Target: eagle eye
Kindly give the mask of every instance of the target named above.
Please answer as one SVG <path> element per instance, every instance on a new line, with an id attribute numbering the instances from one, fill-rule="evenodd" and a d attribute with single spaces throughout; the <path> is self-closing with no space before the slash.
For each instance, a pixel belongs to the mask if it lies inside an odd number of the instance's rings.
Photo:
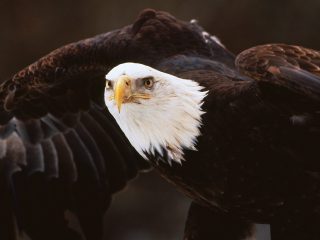
<path id="1" fill-rule="evenodd" d="M 154 81 L 153 77 L 146 77 L 144 78 L 143 79 L 143 83 L 144 85 L 147 89 L 151 89 L 154 83 Z"/>
<path id="2" fill-rule="evenodd" d="M 112 81 L 110 80 L 106 80 L 106 87 L 104 88 L 109 89 L 113 88 L 112 87 Z"/>

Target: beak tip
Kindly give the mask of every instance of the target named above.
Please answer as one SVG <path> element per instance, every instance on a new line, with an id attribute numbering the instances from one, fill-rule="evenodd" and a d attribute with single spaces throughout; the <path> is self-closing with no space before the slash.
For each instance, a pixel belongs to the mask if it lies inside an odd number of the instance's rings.
<path id="1" fill-rule="evenodd" d="M 121 112 L 121 104 L 117 104 L 117 108 L 119 113 Z"/>

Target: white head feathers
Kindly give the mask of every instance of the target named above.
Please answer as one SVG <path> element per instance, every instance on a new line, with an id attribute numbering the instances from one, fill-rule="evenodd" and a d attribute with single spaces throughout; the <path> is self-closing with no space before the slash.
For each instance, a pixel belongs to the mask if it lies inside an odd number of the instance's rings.
<path id="1" fill-rule="evenodd" d="M 174 161 L 181 163 L 183 159 L 183 150 L 188 149 L 195 150 L 196 138 L 200 135 L 201 115 L 204 113 L 201 108 L 203 100 L 207 94 L 197 82 L 190 80 L 182 79 L 141 64 L 133 63 L 125 63 L 117 66 L 110 71 L 106 76 L 107 81 L 110 81 L 111 88 L 106 88 L 105 93 L 105 102 L 107 107 L 134 148 L 138 151 L 140 155 L 147 159 L 147 156 L 167 156 L 169 162 Z M 132 91 L 138 94 L 145 94 L 149 96 L 148 99 L 141 99 L 138 97 L 132 101 L 128 101 L 122 105 L 121 111 L 119 112 L 113 96 L 117 81 L 122 75 L 126 75 L 130 78 Z M 152 77 L 152 88 L 147 88 L 141 83 L 141 79 Z"/>

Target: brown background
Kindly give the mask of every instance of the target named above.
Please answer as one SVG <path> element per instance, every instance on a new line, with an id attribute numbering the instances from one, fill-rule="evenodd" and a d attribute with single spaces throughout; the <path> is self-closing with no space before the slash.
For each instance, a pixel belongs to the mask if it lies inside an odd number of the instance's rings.
<path id="1" fill-rule="evenodd" d="M 180 18 L 185 20 L 196 19 L 211 33 L 217 35 L 227 47 L 235 53 L 254 45 L 272 42 L 281 42 L 302 45 L 313 48 L 320 49 L 320 0 L 294 0 L 290 1 L 272 0 L 211 0 L 195 1 L 185 0 L 130 1 L 120 0 L 105 1 L 93 0 L 89 1 L 81 0 L 74 1 L 60 0 L 51 1 L 37 0 L 0 0 L 0 80 L 4 80 L 23 67 L 34 61 L 38 58 L 61 45 L 126 25 L 132 22 L 140 10 L 147 7 L 168 11 Z M 151 173 L 143 176 L 131 183 L 127 189 L 116 196 L 111 210 L 106 217 L 106 239 L 123 240 L 176 240 L 182 235 L 184 221 L 189 201 L 156 175 Z"/>

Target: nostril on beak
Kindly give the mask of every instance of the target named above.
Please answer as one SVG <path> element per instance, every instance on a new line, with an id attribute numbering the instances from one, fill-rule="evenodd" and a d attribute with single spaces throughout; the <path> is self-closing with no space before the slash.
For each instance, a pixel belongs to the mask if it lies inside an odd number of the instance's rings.
<path id="1" fill-rule="evenodd" d="M 126 81 L 125 83 L 128 87 L 130 85 L 129 81 Z"/>

